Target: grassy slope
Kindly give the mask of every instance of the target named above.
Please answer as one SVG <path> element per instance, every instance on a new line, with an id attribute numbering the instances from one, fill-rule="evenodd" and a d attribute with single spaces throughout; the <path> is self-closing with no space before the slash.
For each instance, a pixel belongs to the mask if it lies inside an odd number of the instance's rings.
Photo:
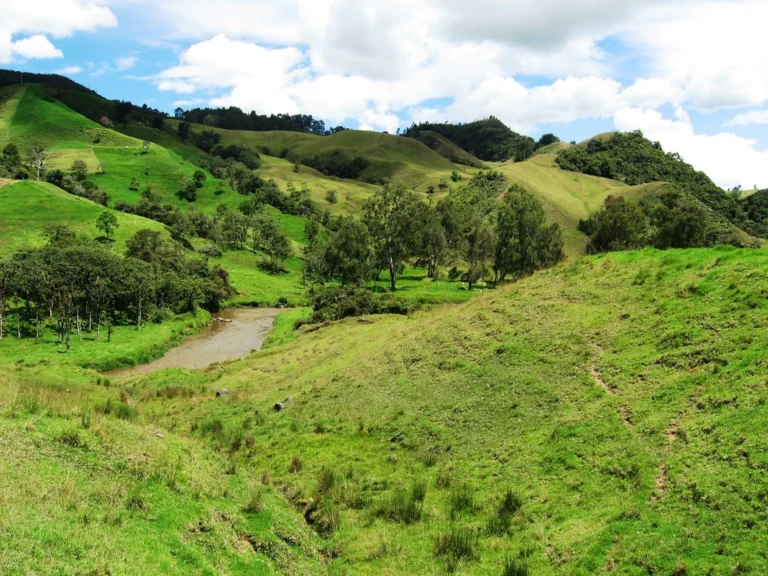
<path id="1" fill-rule="evenodd" d="M 243 474 L 233 476 L 227 459 L 207 449 L 202 443 L 154 425 L 135 421 L 109 382 L 83 373 L 65 378 L 53 374 L 19 370 L 0 375 L 0 531 L 0 573 L 10 576 L 37 574 L 213 575 L 320 574 L 326 573 L 313 537 L 296 514 L 268 489 L 260 499 L 266 511 L 245 511 L 247 503 L 257 488 L 254 480 Z M 101 414 L 106 403 L 123 407 L 119 417 Z"/>
<path id="2" fill-rule="evenodd" d="M 483 162 L 440 134 L 432 131 L 422 131 L 415 139 L 423 143 L 445 158 L 453 161 L 453 158 L 457 158 L 462 159 L 464 163 L 473 166 L 482 166 Z"/>
<path id="3" fill-rule="evenodd" d="M 768 448 L 763 430 L 768 414 L 762 353 L 768 343 L 764 329 L 768 310 L 761 288 L 768 279 L 768 253 L 724 248 L 682 251 L 616 253 L 547 272 L 459 307 L 447 307 L 410 318 L 378 317 L 363 323 L 352 319 L 315 331 L 215 372 L 215 385 L 235 391 L 224 403 L 201 394 L 167 403 L 153 392 L 182 377 L 159 374 L 131 384 L 145 418 L 167 429 L 187 430 L 192 424 L 220 419 L 227 434 L 239 429 L 247 414 L 292 396 L 287 408 L 254 430 L 258 464 L 242 463 L 245 474 L 254 475 L 267 468 L 276 487 L 300 501 L 314 493 L 323 466 L 339 471 L 334 498 L 341 500 L 358 489 L 367 495 L 361 511 L 342 506 L 341 526 L 332 543 L 340 555 L 333 566 L 358 574 L 440 574 L 443 569 L 433 556 L 433 538 L 449 527 L 449 490 L 435 486 L 436 477 L 448 474 L 454 483 L 467 482 L 475 492 L 475 509 L 458 513 L 454 524 L 479 530 L 478 562 L 467 565 L 461 573 L 499 574 L 504 557 L 527 554 L 534 574 L 580 574 L 707 573 L 765 573 L 768 524 L 764 513 Z M 429 482 L 422 522 L 405 526 L 377 518 L 372 510 L 398 486 L 407 486 L 415 478 Z M 524 506 L 513 518 L 511 536 L 487 536 L 483 529 L 507 487 L 520 494 Z M 288 473 L 293 455 L 304 463 L 300 473 Z"/>
<path id="4" fill-rule="evenodd" d="M 642 186 L 630 187 L 616 181 L 587 175 L 564 171 L 554 166 L 554 155 L 542 154 L 520 163 L 508 162 L 494 166 L 505 175 L 511 184 L 519 184 L 533 193 L 543 204 L 549 219 L 560 224 L 563 228 L 566 254 L 572 259 L 584 254 L 588 238 L 577 229 L 579 220 L 586 218 L 593 212 L 599 210 L 608 195 L 623 195 L 637 200 L 647 193 L 663 185 L 659 183 L 647 184 Z"/>
<path id="5" fill-rule="evenodd" d="M 332 150 L 345 150 L 353 156 L 361 155 L 368 159 L 372 164 L 361 176 L 364 181 L 369 177 L 384 177 L 394 182 L 401 182 L 413 189 L 423 192 L 431 185 L 436 187 L 441 178 L 448 178 L 454 169 L 467 172 L 471 169 L 453 164 L 448 160 L 414 139 L 373 132 L 353 130 L 343 131 L 331 136 L 323 137 L 310 134 L 277 131 L 267 132 L 233 131 L 220 129 L 199 125 L 193 125 L 193 131 L 212 130 L 222 135 L 221 144 L 236 144 L 253 148 L 261 152 L 266 146 L 272 155 L 278 156 L 285 149 L 296 153 L 301 157 L 313 157 Z"/>
<path id="6" fill-rule="evenodd" d="M 22 247 L 41 246 L 46 242 L 41 233 L 46 224 L 57 223 L 70 225 L 76 232 L 92 237 L 97 237 L 103 234 L 95 228 L 95 221 L 105 208 L 87 200 L 69 194 L 50 184 L 32 181 L 22 181 L 0 188 L 0 255 L 6 255 Z M 160 223 L 133 215 L 116 213 L 120 227 L 115 232 L 116 248 L 121 251 L 125 249 L 125 241 L 141 229 L 165 230 L 164 226 Z"/>

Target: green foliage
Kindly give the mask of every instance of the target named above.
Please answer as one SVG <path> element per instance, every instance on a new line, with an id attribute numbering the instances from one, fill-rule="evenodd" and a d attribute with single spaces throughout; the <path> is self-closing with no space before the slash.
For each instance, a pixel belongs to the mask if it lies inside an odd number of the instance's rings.
<path id="1" fill-rule="evenodd" d="M 359 286 L 369 277 L 372 267 L 372 256 L 370 235 L 366 226 L 351 216 L 343 219 L 339 228 L 330 240 L 325 251 L 325 262 L 330 276 L 338 280 L 344 285 L 352 285 Z"/>
<path id="2" fill-rule="evenodd" d="M 407 301 L 391 294 L 376 294 L 369 290 L 352 286 L 345 287 L 329 287 L 313 289 L 310 294 L 313 311 L 311 322 L 316 323 L 343 319 L 349 317 L 357 317 L 374 314 L 408 314 L 412 306 Z"/>
<path id="3" fill-rule="evenodd" d="M 640 131 L 626 133 L 616 133 L 607 138 L 597 138 L 590 140 L 586 146 L 577 146 L 561 152 L 555 161 L 560 168 L 613 179 L 632 185 L 654 182 L 665 182 L 677 185 L 681 190 L 723 216 L 736 225 L 745 225 L 746 217 L 739 203 L 727 194 L 702 172 L 698 172 L 676 153 L 665 153 L 660 144 L 646 139 Z"/>
<path id="4" fill-rule="evenodd" d="M 101 231 L 110 239 L 114 230 L 119 227 L 119 222 L 114 212 L 106 210 L 96 219 L 96 228 Z"/>
<path id="5" fill-rule="evenodd" d="M 489 161 L 502 161 L 512 158 L 519 162 L 530 157 L 536 148 L 536 143 L 532 138 L 515 133 L 505 125 L 497 118 L 492 116 L 486 119 L 463 124 L 433 123 L 426 123 L 414 124 L 404 132 L 405 136 L 417 138 L 425 131 L 436 133 L 446 138 L 470 154 L 482 160 Z"/>
<path id="6" fill-rule="evenodd" d="M 494 269 L 498 280 L 503 281 L 508 274 L 527 275 L 538 269 L 553 266 L 564 258 L 561 230 L 558 224 L 547 224 L 542 205 L 528 191 L 516 185 L 508 190 L 498 211 L 496 222 L 496 251 Z"/>

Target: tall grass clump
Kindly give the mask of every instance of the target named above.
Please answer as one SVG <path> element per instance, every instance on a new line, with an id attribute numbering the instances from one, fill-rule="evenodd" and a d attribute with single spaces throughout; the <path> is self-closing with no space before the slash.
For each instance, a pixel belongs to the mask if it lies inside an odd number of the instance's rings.
<path id="1" fill-rule="evenodd" d="M 459 565 L 464 562 L 470 562 L 474 561 L 478 558 L 479 536 L 475 531 L 465 527 L 461 527 L 451 526 L 447 532 L 437 535 L 434 540 L 434 555 L 444 561 L 449 572 L 455 572 Z"/>
<path id="2" fill-rule="evenodd" d="M 420 521 L 423 510 L 423 504 L 426 496 L 427 486 L 426 482 L 422 480 L 416 480 L 408 490 L 400 488 L 394 490 L 380 501 L 376 512 L 378 516 L 406 524 L 412 524 Z"/>
<path id="3" fill-rule="evenodd" d="M 475 492 L 473 487 L 466 483 L 462 483 L 453 487 L 449 495 L 450 513 L 452 519 L 461 512 L 474 510 L 475 506 L 474 500 Z"/>
<path id="4" fill-rule="evenodd" d="M 512 559 L 507 559 L 504 565 L 501 576 L 530 576 L 531 573 L 530 570 L 525 562 Z"/>
<path id="5" fill-rule="evenodd" d="M 506 491 L 495 513 L 488 521 L 487 528 L 487 532 L 492 535 L 503 535 L 509 532 L 512 517 L 522 506 L 522 500 L 511 489 Z"/>

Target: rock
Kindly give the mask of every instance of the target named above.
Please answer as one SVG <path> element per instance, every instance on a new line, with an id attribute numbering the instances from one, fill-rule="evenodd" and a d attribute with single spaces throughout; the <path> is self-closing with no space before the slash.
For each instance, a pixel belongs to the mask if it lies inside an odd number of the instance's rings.
<path id="1" fill-rule="evenodd" d="M 291 402 L 292 398 L 293 397 L 289 396 L 282 402 L 285 404 Z"/>
<path id="2" fill-rule="evenodd" d="M 164 435 L 162 433 L 158 432 L 154 432 L 153 435 L 158 438 L 163 439 L 164 437 Z"/>
<path id="3" fill-rule="evenodd" d="M 284 406 L 283 403 L 278 403 L 274 404 L 273 408 L 275 412 L 279 412 L 283 410 Z"/>
<path id="4" fill-rule="evenodd" d="M 231 393 L 231 391 L 227 389 L 222 389 L 216 393 L 216 397 L 219 397 L 232 394 Z"/>

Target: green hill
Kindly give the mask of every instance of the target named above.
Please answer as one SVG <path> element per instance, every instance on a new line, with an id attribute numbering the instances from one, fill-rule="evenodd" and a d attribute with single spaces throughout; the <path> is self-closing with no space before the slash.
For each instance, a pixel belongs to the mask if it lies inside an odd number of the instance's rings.
<path id="1" fill-rule="evenodd" d="M 7 255 L 23 247 L 34 247 L 43 245 L 46 241 L 42 236 L 43 228 L 50 224 L 67 224 L 77 232 L 93 238 L 102 235 L 95 227 L 96 218 L 106 209 L 85 199 L 71 195 L 52 185 L 42 182 L 22 181 L 0 187 L 0 255 Z M 119 225 L 115 233 L 116 244 L 119 250 L 123 250 L 127 239 L 140 229 L 165 230 L 164 226 L 160 223 L 137 216 L 115 212 Z"/>
<path id="2" fill-rule="evenodd" d="M 308 133 L 275 131 L 263 132 L 225 130 L 207 126 L 192 124 L 192 132 L 208 130 L 221 134 L 221 145 L 240 145 L 270 156 L 281 156 L 293 162 L 303 163 L 317 159 L 321 162 L 349 162 L 360 156 L 369 162 L 356 179 L 363 182 L 380 183 L 386 181 L 402 183 L 413 189 L 424 192 L 430 185 L 437 186 L 441 178 L 447 178 L 457 166 L 417 140 L 380 133 L 355 130 L 345 130 L 330 136 L 320 136 Z"/>
<path id="3" fill-rule="evenodd" d="M 421 142 L 445 158 L 449 159 L 453 163 L 465 165 L 478 168 L 483 168 L 482 162 L 436 131 L 422 130 L 412 137 Z"/>

